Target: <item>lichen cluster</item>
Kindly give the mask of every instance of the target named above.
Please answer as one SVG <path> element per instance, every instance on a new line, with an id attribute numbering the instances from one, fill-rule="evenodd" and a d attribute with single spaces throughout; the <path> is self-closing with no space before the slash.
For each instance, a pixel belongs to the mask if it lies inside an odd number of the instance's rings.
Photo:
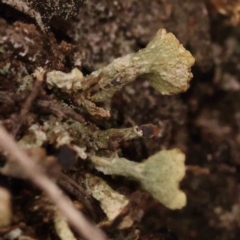
<path id="1" fill-rule="evenodd" d="M 172 33 L 167 33 L 165 29 L 161 29 L 157 33 L 154 39 L 148 44 L 146 48 L 139 51 L 139 52 L 127 55 L 124 57 L 116 59 L 107 66 L 92 73 L 83 79 L 80 73 L 77 84 L 76 75 L 77 70 L 74 70 L 67 75 L 63 73 L 54 71 L 47 74 L 47 82 L 50 86 L 55 85 L 64 90 L 75 92 L 82 89 L 82 93 L 75 93 L 75 100 L 79 105 L 83 105 L 91 115 L 97 115 L 106 116 L 99 112 L 105 112 L 96 107 L 95 103 L 104 103 L 107 108 L 111 99 L 116 92 L 122 89 L 122 87 L 132 82 L 140 77 L 146 78 L 153 87 L 162 94 L 170 95 L 186 91 L 189 86 L 189 82 L 192 77 L 191 68 L 195 61 L 190 52 L 183 47 Z M 68 82 L 61 86 L 60 83 L 66 79 Z M 105 115 L 109 118 L 109 113 Z M 64 86 L 68 83 L 69 87 Z"/>
<path id="2" fill-rule="evenodd" d="M 49 88 L 54 88 L 73 95 L 75 102 L 78 106 L 86 109 L 91 115 L 103 117 L 110 117 L 110 102 L 113 96 L 117 91 L 121 90 L 123 86 L 137 80 L 139 76 L 146 78 L 153 87 L 162 94 L 174 94 L 186 91 L 189 86 L 189 82 L 192 78 L 191 67 L 194 63 L 194 59 L 190 53 L 183 47 L 172 33 L 167 33 L 165 29 L 161 29 L 147 47 L 137 52 L 115 60 L 107 66 L 92 73 L 84 78 L 78 69 L 74 69 L 69 73 L 65 73 L 58 71 L 47 72 L 46 79 Z M 86 154 L 98 170 L 106 174 L 115 175 L 120 175 L 140 182 L 143 189 L 149 191 L 154 198 L 170 209 L 179 209 L 186 205 L 186 195 L 179 188 L 179 183 L 185 175 L 184 159 L 184 155 L 180 150 L 176 149 L 168 151 L 163 150 L 150 157 L 144 162 L 139 164 L 120 157 L 108 158 L 112 150 L 117 151 L 120 142 L 124 140 L 129 140 L 143 137 L 143 133 L 140 128 L 136 126 L 131 129 L 110 129 L 101 131 L 95 127 L 91 129 L 90 125 L 88 126 L 75 123 L 69 121 L 59 125 L 63 130 L 56 131 L 54 125 L 57 127 L 57 119 L 50 124 L 44 123 L 49 126 L 47 141 L 55 139 L 55 144 L 59 145 L 59 141 L 55 135 L 54 132 L 61 136 L 64 131 L 68 133 L 66 137 L 62 136 L 61 138 L 66 140 L 61 144 L 71 144 L 74 142 L 82 147 L 86 146 L 88 150 Z M 98 200 L 102 199 L 100 191 L 94 190 L 93 195 Z M 107 154 L 103 152 L 100 157 L 97 152 L 101 149 L 109 150 Z M 104 103 L 104 107 L 100 108 L 95 104 L 100 102 Z M 99 184 L 99 188 L 102 188 L 103 184 Z M 91 137 L 91 143 L 88 141 Z M 84 144 L 81 142 L 85 139 Z"/>
<path id="3" fill-rule="evenodd" d="M 160 151 L 141 163 L 137 163 L 124 158 L 121 151 L 121 144 L 135 139 L 156 137 L 159 133 L 159 129 L 151 124 L 137 125 L 127 128 L 100 127 L 96 122 L 109 120 L 112 114 L 111 101 L 114 95 L 126 85 L 141 78 L 145 78 L 153 88 L 162 94 L 170 95 L 186 91 L 192 77 L 191 68 L 194 63 L 194 59 L 189 51 L 185 50 L 173 34 L 161 28 L 146 48 L 115 60 L 107 66 L 93 72 L 85 77 L 80 70 L 75 68 L 68 73 L 57 70 L 40 68 L 35 69 L 35 73 L 27 78 L 21 78 L 16 92 L 20 95 L 11 101 L 26 99 L 21 94 L 25 92 L 31 92 L 38 80 L 37 72 L 41 71 L 45 78 L 40 93 L 34 104 L 41 111 L 46 113 L 40 115 L 37 111 L 27 115 L 24 123 L 20 122 L 17 129 L 21 128 L 21 124 L 28 126 L 18 140 L 19 145 L 32 156 L 46 146 L 50 146 L 56 150 L 64 147 L 68 152 L 73 152 L 72 157 L 85 162 L 88 166 L 86 174 L 81 174 L 81 181 L 87 189 L 89 195 L 99 201 L 102 209 L 106 215 L 108 224 L 113 222 L 129 203 L 129 199 L 111 188 L 106 181 L 89 172 L 93 167 L 107 175 L 119 175 L 140 183 L 141 189 L 149 192 L 152 196 L 166 207 L 172 209 L 180 209 L 186 205 L 186 195 L 178 187 L 185 174 L 185 155 L 178 149 Z M 129 216 L 125 216 L 118 228 L 126 228 L 132 225 L 133 221 Z M 16 177 L 22 177 L 21 174 L 17 174 L 7 165 L 0 172 Z M 49 160 L 45 151 L 43 155 L 39 162 Z M 47 96 L 46 91 L 52 92 L 51 97 Z M 50 166 L 42 164 L 44 169 Z M 53 176 L 58 179 L 58 174 Z"/>

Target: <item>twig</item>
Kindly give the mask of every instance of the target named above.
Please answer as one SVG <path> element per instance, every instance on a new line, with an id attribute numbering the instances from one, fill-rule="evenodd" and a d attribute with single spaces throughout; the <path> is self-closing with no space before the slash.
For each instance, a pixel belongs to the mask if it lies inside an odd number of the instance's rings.
<path id="1" fill-rule="evenodd" d="M 3 103 L 11 105 L 11 104 L 16 105 L 16 102 L 18 102 L 18 103 L 23 101 L 26 97 L 25 95 L 27 94 L 23 93 L 19 94 L 10 92 L 0 91 L 0 102 Z"/>
<path id="2" fill-rule="evenodd" d="M 36 81 L 33 87 L 32 91 L 24 103 L 18 118 L 17 119 L 16 128 L 14 129 L 13 136 L 16 136 L 20 128 L 30 109 L 34 100 L 37 96 L 41 88 L 42 83 L 44 79 L 45 72 L 42 68 L 40 68 L 35 71 Z"/>
<path id="3" fill-rule="evenodd" d="M 12 106 L 16 105 L 15 104 L 14 100 L 11 98 L 10 94 L 8 94 L 2 91 L 0 91 L 0 103 L 3 103 L 8 104 Z"/>
<path id="4" fill-rule="evenodd" d="M 36 103 L 37 107 L 41 109 L 42 110 L 49 112 L 58 117 L 67 118 L 71 118 L 81 123 L 86 123 L 86 121 L 84 117 L 78 113 L 75 112 L 72 108 L 67 106 L 63 106 L 60 104 L 51 100 L 38 100 Z"/>
<path id="5" fill-rule="evenodd" d="M 58 179 L 57 178 L 57 183 L 65 190 L 67 191 L 74 196 L 82 203 L 83 203 L 90 213 L 94 221 L 95 220 L 97 219 L 97 217 L 93 207 L 93 198 L 87 192 L 87 191 L 72 179 L 66 175 L 62 173 Z"/>
<path id="6" fill-rule="evenodd" d="M 186 167 L 186 171 L 193 173 L 195 176 L 204 175 L 209 175 L 210 171 L 209 169 L 200 167 L 201 166 L 193 165 L 187 165 Z"/>
<path id="7" fill-rule="evenodd" d="M 77 212 L 73 205 L 65 195 L 61 191 L 54 182 L 52 182 L 50 178 L 45 175 L 42 169 L 35 164 L 18 146 L 14 140 L 1 125 L 0 127 L 0 146 L 3 150 L 7 152 L 10 157 L 9 160 L 14 161 L 21 166 L 26 175 L 40 188 L 45 192 L 45 193 L 56 205 L 69 222 L 76 230 L 80 235 L 89 240 L 106 240 L 107 238 L 103 232 L 98 228 L 92 224 L 85 218 L 81 212 Z"/>
<path id="8" fill-rule="evenodd" d="M 75 120 L 81 123 L 86 123 L 84 116 L 74 111 L 75 110 L 68 106 L 63 106 L 59 103 L 55 101 L 53 100 L 55 99 L 38 99 L 35 103 L 34 105 L 42 111 L 53 114 L 57 117 L 64 118 L 70 118 Z M 10 106 L 14 106 L 23 102 L 26 97 L 26 94 L 21 93 L 21 94 L 5 92 L 6 91 L 0 91 L 0 103 L 8 104 Z"/>

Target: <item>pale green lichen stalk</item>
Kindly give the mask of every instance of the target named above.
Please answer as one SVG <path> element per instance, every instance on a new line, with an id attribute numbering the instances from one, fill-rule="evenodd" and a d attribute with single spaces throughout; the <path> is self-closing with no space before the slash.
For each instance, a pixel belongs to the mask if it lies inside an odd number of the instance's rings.
<path id="1" fill-rule="evenodd" d="M 98 91 L 88 98 L 94 102 L 103 102 L 110 99 L 116 91 L 120 90 L 125 85 L 133 81 L 143 75 L 155 89 L 163 94 L 175 94 L 186 91 L 189 86 L 189 82 L 192 78 L 192 74 L 190 71 L 195 61 L 190 52 L 184 49 L 175 36 L 171 33 L 167 33 L 165 29 L 161 29 L 157 33 L 154 39 L 148 44 L 146 48 L 139 51 L 139 52 L 127 55 L 127 56 L 116 59 L 109 65 L 93 73 L 84 80 L 86 80 L 83 84 L 83 88 L 88 88 L 88 82 L 90 78 L 100 78 L 97 84 L 98 88 Z M 97 89 L 95 84 L 94 91 Z"/>
<path id="2" fill-rule="evenodd" d="M 123 87 L 123 86 L 132 82 L 141 76 L 146 78 L 153 87 L 162 94 L 175 94 L 186 91 L 189 86 L 189 82 L 192 77 L 191 68 L 195 61 L 191 53 L 184 48 L 179 42 L 177 38 L 171 33 L 167 33 L 166 29 L 160 29 L 152 41 L 143 49 L 136 53 L 130 54 L 115 60 L 107 66 L 100 69 L 83 78 L 81 72 L 75 68 L 69 73 L 63 73 L 59 71 L 54 71 L 47 73 L 47 77 L 46 81 L 50 87 L 56 86 L 64 91 L 71 92 L 83 91 L 79 94 L 76 94 L 75 99 L 77 103 L 82 104 L 86 101 L 95 102 L 105 102 L 111 100 L 112 96 Z"/>
<path id="3" fill-rule="evenodd" d="M 124 158 L 109 158 L 94 156 L 91 157 L 91 160 L 94 164 L 97 169 L 105 174 L 110 175 L 118 175 L 122 176 L 139 181 L 142 187 L 146 190 L 156 199 L 160 202 L 167 207 L 171 209 L 180 209 L 186 205 L 186 196 L 184 192 L 179 189 L 179 183 L 183 178 L 185 174 L 185 155 L 178 149 L 171 150 L 163 150 L 150 157 L 142 163 L 138 163 L 128 160 Z"/>

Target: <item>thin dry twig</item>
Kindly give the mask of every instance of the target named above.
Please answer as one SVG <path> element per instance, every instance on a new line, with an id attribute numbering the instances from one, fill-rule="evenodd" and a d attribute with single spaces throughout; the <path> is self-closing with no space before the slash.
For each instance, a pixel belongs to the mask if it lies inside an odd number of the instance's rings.
<path id="1" fill-rule="evenodd" d="M 95 219 L 96 221 L 97 217 L 93 207 L 93 198 L 87 192 L 87 191 L 72 179 L 66 175 L 65 174 L 61 174 L 59 178 L 57 179 L 57 183 L 65 190 L 72 194 L 74 196 L 82 203 L 83 203 L 91 215 L 94 221 Z"/>
<path id="2" fill-rule="evenodd" d="M 49 177 L 44 174 L 43 170 L 39 167 L 19 148 L 17 144 L 14 140 L 0 124 L 0 147 L 8 153 L 10 161 L 14 161 L 21 166 L 26 175 L 30 178 L 33 183 L 34 183 L 45 192 L 45 193 L 56 205 L 69 222 L 76 230 L 80 235 L 89 240 L 95 239 L 102 240 L 107 240 L 107 238 L 103 232 L 98 228 L 91 223 L 85 218 L 81 212 L 77 212 L 73 205 L 69 200 L 62 192 L 58 187 Z"/>
<path id="3" fill-rule="evenodd" d="M 21 93 L 21 94 L 10 92 L 0 91 L 0 102 L 3 103 L 11 105 L 11 104 L 15 105 L 17 101 L 18 102 L 21 102 L 26 98 L 25 93 Z"/>
<path id="4" fill-rule="evenodd" d="M 55 102 L 51 100 L 39 100 L 36 102 L 36 106 L 42 110 L 49 112 L 58 117 L 63 118 L 70 118 L 75 120 L 81 123 L 86 123 L 86 121 L 84 117 L 80 114 L 75 112 L 72 108 L 67 106 L 63 106 L 59 103 Z"/>
<path id="5" fill-rule="evenodd" d="M 35 73 L 36 81 L 33 87 L 32 91 L 24 103 L 18 118 L 17 119 L 16 127 L 15 128 L 13 134 L 13 136 L 16 136 L 20 128 L 30 109 L 34 100 L 37 96 L 41 88 L 42 83 L 44 79 L 45 72 L 43 69 L 39 68 L 40 69 L 37 69 Z"/>
<path id="6" fill-rule="evenodd" d="M 36 100 L 33 107 L 37 107 L 38 109 L 39 110 L 45 113 L 50 113 L 57 117 L 62 118 L 70 118 L 77 121 L 78 122 L 82 123 L 86 123 L 84 116 L 79 113 L 75 112 L 71 107 L 62 105 L 53 99 L 39 99 L 37 100 Z M 2 103 L 6 104 L 10 106 L 14 106 L 18 104 L 23 102 L 26 97 L 26 93 L 23 94 L 13 93 L 2 91 L 0 91 L 0 103 Z M 24 114 L 28 113 L 24 109 Z M 35 87 L 34 88 L 37 90 Z"/>
<path id="7" fill-rule="evenodd" d="M 196 176 L 201 175 L 209 175 L 210 171 L 209 169 L 200 167 L 201 166 L 193 165 L 187 165 L 186 168 L 187 171 L 192 173 Z"/>
<path id="8" fill-rule="evenodd" d="M 11 98 L 10 94 L 8 94 L 2 91 L 0 91 L 0 103 L 4 103 L 10 105 L 10 106 L 13 105 L 14 107 L 15 103 L 14 100 Z"/>

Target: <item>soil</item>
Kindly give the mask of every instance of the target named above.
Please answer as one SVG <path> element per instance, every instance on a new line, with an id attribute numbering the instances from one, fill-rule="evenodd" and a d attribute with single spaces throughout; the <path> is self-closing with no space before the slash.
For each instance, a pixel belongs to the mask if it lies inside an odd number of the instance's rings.
<path id="1" fill-rule="evenodd" d="M 141 221 L 136 225 L 136 229 L 140 229 L 140 237 L 135 239 L 152 240 L 182 239 L 205 240 L 238 240 L 240 232 L 240 180 L 239 176 L 240 164 L 240 64 L 240 27 L 231 22 L 231 11 L 224 16 L 219 13 L 215 5 L 210 5 L 211 1 L 169 0 L 136 1 L 132 0 L 115 1 L 103 0 L 85 0 L 80 5 L 80 1 L 72 1 L 73 6 L 79 8 L 79 13 L 74 9 L 70 19 L 65 19 L 65 14 L 53 11 L 43 18 L 44 30 L 36 23 L 34 18 L 12 6 L 0 2 L 0 39 L 7 38 L 5 50 L 0 46 L 0 91 L 14 94 L 22 78 L 40 66 L 48 70 L 59 70 L 68 72 L 76 66 L 86 75 L 106 65 L 116 58 L 136 51 L 146 46 L 160 28 L 164 28 L 175 34 L 178 39 L 195 57 L 196 62 L 192 70 L 194 75 L 188 92 L 175 96 L 162 96 L 149 86 L 143 78 L 127 86 L 114 97 L 112 105 L 113 112 L 111 122 L 99 123 L 100 128 L 115 127 L 122 128 L 151 123 L 159 127 L 161 134 L 151 139 L 136 140 L 121 145 L 122 155 L 134 161 L 141 161 L 161 149 L 180 148 L 186 155 L 187 175 L 180 186 L 187 194 L 188 202 L 186 207 L 177 211 L 168 210 L 147 196 L 145 200 L 145 214 Z M 37 239 L 58 239 L 51 224 L 39 214 L 34 213 L 34 221 L 27 219 L 32 217 L 31 206 L 38 191 L 30 184 L 23 180 L 0 176 L 0 184 L 11 190 L 13 196 L 14 224 L 24 222 L 25 234 Z M 8 123 L 21 109 L 21 103 L 12 105 L 8 102 L 0 101 L 0 117 L 10 132 L 12 127 Z M 35 3 L 30 6 L 44 16 L 44 9 L 39 8 Z M 119 233 L 111 239 L 127 239 L 125 233 Z M 24 134 L 24 125 L 19 134 Z M 28 199 L 27 204 L 20 205 Z M 53 93 L 46 91 L 47 96 Z"/>

